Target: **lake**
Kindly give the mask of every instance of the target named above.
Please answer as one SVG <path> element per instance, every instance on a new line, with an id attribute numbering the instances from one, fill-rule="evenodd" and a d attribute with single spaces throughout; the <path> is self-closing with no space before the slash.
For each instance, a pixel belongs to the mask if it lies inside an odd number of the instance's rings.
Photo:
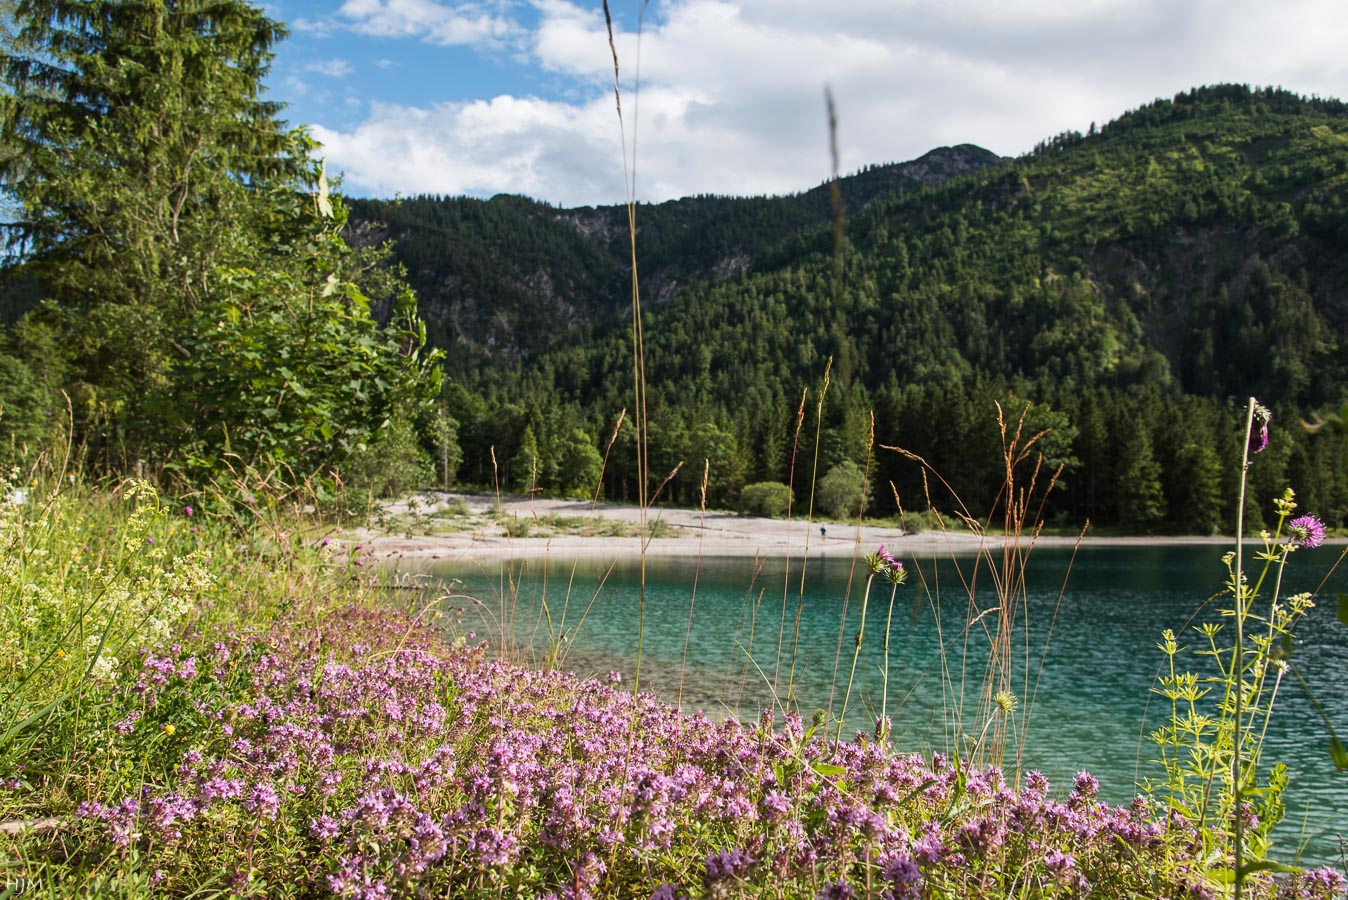
<path id="1" fill-rule="evenodd" d="M 1224 545 L 1033 550 L 1022 579 L 1011 578 L 1013 603 L 1002 603 L 992 568 L 972 556 L 906 559 L 910 579 L 894 596 L 885 689 L 883 644 L 891 587 L 877 578 L 869 593 L 866 628 L 846 713 L 846 734 L 872 729 L 882 703 L 893 722 L 892 740 L 900 750 L 948 751 L 963 734 L 986 737 L 1007 718 L 979 709 L 978 701 L 1001 609 L 1015 607 L 1017 624 L 1007 643 L 1016 723 L 1026 725 L 1023 742 L 1010 736 L 1005 757 L 1007 771 L 1040 769 L 1062 787 L 1082 768 L 1098 776 L 1104 797 L 1118 803 L 1130 799 L 1139 780 L 1161 777 L 1156 746 L 1146 735 L 1166 722 L 1169 702 L 1151 692 L 1165 657 L 1157 646 L 1163 629 L 1173 629 L 1189 650 L 1178 659 L 1194 671 L 1207 675 L 1211 659 L 1193 654 L 1206 640 L 1191 626 L 1220 618 L 1209 601 L 1225 582 Z M 640 687 L 686 709 L 753 720 L 763 708 L 791 706 L 809 721 L 816 708 L 841 713 L 865 588 L 865 566 L 838 549 L 800 561 L 714 558 L 646 560 Z M 439 569 L 431 573 L 450 587 L 451 631 L 498 644 L 506 633 L 506 653 L 523 662 L 544 663 L 550 647 L 561 648 L 561 666 L 586 676 L 620 672 L 626 685 L 633 683 L 642 600 L 640 560 L 607 567 L 583 560 L 552 558 L 503 563 L 483 570 Z M 1285 860 L 1305 843 L 1304 863 L 1338 862 L 1338 833 L 1348 834 L 1348 772 L 1336 772 L 1328 754 L 1328 732 L 1305 692 L 1289 674 L 1280 687 L 1264 753 L 1264 762 L 1285 761 L 1291 771 L 1278 857 Z M 1348 591 L 1348 570 L 1339 569 L 1317 594 L 1318 605 L 1299 626 L 1292 660 L 1317 700 L 1348 743 L 1348 628 L 1338 621 L 1335 593 Z M 1342 550 L 1332 546 L 1294 552 L 1283 580 L 1282 595 L 1316 590 Z M 1246 572 L 1254 574 L 1254 545 L 1246 544 Z"/>

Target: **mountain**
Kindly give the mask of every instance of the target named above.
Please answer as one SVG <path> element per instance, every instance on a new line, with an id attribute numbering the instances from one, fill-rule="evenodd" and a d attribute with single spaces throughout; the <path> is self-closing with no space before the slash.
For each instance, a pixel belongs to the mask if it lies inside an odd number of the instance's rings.
<path id="1" fill-rule="evenodd" d="M 392 241 L 395 257 L 407 270 L 434 341 L 455 351 L 451 372 L 475 372 L 481 365 L 532 359 L 552 348 L 569 346 L 621 321 L 630 312 L 630 246 L 626 206 L 561 209 L 519 196 L 499 195 L 487 201 L 466 198 L 420 197 L 390 201 L 351 200 L 354 240 L 359 243 Z M 742 276 L 754 261 L 791 237 L 813 231 L 834 217 L 828 184 L 793 196 L 748 198 L 705 196 L 637 206 L 636 253 L 644 289 L 654 306 L 670 300 L 691 283 Z M 938 149 L 910 162 L 873 167 L 839 181 L 845 208 L 859 210 L 892 196 L 929 187 L 1006 161 L 972 144 Z"/>
<path id="2" fill-rule="evenodd" d="M 973 146 L 943 148 L 913 162 L 878 167 L 839 180 L 847 226 L 837 234 L 828 185 L 788 197 L 700 197 L 635 208 L 643 304 L 644 356 L 657 469 L 688 459 L 720 463 L 711 495 L 727 503 L 747 481 L 802 480 L 792 434 L 803 388 L 817 388 L 827 366 L 831 385 L 820 428 L 819 475 L 847 460 L 864 465 L 875 413 L 875 445 L 903 445 L 940 468 L 974 504 L 992 505 L 1004 476 L 994 400 L 1015 414 L 1027 400 L 1056 435 L 1039 446 L 1065 471 L 1054 512 L 1132 528 L 1206 530 L 1228 521 L 1230 454 L 1244 397 L 1256 395 L 1290 423 L 1299 412 L 1342 401 L 1348 386 L 1348 106 L 1277 90 L 1220 85 L 1198 88 L 1126 113 L 1098 130 L 1057 135 L 1020 159 L 1004 160 Z M 436 338 L 451 355 L 452 396 L 470 477 L 485 478 L 482 458 L 490 447 L 516 483 L 525 480 L 509 463 L 546 457 L 578 432 L 599 447 L 619 410 L 632 404 L 628 210 L 620 207 L 563 210 L 511 196 L 488 201 L 436 198 L 351 204 L 367 239 L 391 237 Z M 1341 518 L 1348 513 L 1344 453 L 1288 431 L 1258 490 L 1271 497 L 1281 477 L 1303 476 L 1312 499 Z M 921 474 L 891 455 L 876 458 L 875 479 L 925 507 Z M 631 493 L 631 474 L 619 460 L 605 472 L 613 496 Z M 696 499 L 697 479 L 684 477 L 668 487 L 674 499 Z M 878 491 L 881 512 L 894 508 L 890 491 Z"/>

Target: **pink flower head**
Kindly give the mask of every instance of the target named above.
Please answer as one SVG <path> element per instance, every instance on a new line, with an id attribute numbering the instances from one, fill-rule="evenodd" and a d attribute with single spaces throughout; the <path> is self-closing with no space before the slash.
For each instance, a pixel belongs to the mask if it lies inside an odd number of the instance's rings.
<path id="1" fill-rule="evenodd" d="M 1325 536 L 1325 525 L 1314 516 L 1306 515 L 1297 518 L 1291 521 L 1288 526 L 1289 542 L 1294 547 L 1314 548 L 1321 544 Z"/>

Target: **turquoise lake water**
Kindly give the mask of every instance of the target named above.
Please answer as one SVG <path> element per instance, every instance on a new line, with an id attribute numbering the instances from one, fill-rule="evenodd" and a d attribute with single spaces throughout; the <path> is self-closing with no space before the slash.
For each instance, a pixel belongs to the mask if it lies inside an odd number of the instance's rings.
<path id="1" fill-rule="evenodd" d="M 1194 623 L 1221 619 L 1209 601 L 1227 577 L 1220 544 L 1154 548 L 1035 549 L 1028 562 L 1012 640 L 1012 691 L 1019 699 L 1018 722 L 1030 714 L 1023 744 L 1012 739 L 1005 768 L 1040 769 L 1062 787 L 1082 768 L 1098 776 L 1107 800 L 1127 802 L 1140 779 L 1160 777 L 1156 746 L 1145 736 L 1165 722 L 1169 703 L 1150 692 L 1165 657 L 1157 647 L 1163 628 L 1177 632 L 1190 669 L 1206 675 L 1211 660 L 1191 653 L 1205 644 Z M 833 549 L 801 560 L 647 559 L 640 687 L 688 710 L 753 719 L 766 707 L 783 708 L 791 685 L 792 706 L 808 720 L 817 708 L 841 713 L 865 586 L 863 564 Z M 989 721 L 976 707 L 1002 603 L 988 561 L 947 557 L 905 560 L 911 578 L 895 595 L 890 631 L 888 689 L 885 693 L 883 642 L 891 588 L 877 579 L 869 594 L 866 629 L 846 714 L 846 734 L 871 729 L 883 702 L 893 724 L 892 740 L 902 750 L 947 750 L 962 732 L 977 737 Z M 609 568 L 587 561 L 553 558 L 432 572 L 452 590 L 450 629 L 498 644 L 504 631 L 513 658 L 539 663 L 551 644 L 565 648 L 561 667 L 588 676 L 619 672 L 628 686 L 633 682 L 642 599 L 640 562 L 634 560 Z M 1302 863 L 1339 863 L 1339 833 L 1348 837 L 1348 772 L 1336 772 L 1327 753 L 1329 734 L 1306 694 L 1289 674 L 1279 691 L 1263 759 L 1288 763 L 1291 779 L 1277 856 L 1286 861 L 1305 843 Z M 1338 621 L 1337 593 L 1348 592 L 1348 569 L 1339 569 L 1320 587 L 1342 548 L 1330 546 L 1294 553 L 1283 578 L 1282 595 L 1319 589 L 1317 604 L 1300 626 L 1292 660 L 1344 741 L 1348 744 L 1348 628 Z M 1246 544 L 1246 571 L 1252 573 L 1254 545 Z"/>

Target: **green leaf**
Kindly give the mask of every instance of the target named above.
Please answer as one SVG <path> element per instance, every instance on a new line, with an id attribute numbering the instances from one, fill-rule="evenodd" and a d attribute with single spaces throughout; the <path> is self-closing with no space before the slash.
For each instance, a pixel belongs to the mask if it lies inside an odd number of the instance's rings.
<path id="1" fill-rule="evenodd" d="M 1348 770 L 1348 750 L 1344 746 L 1337 736 L 1331 736 L 1329 748 L 1331 758 L 1337 770 L 1341 771 Z"/>
<path id="2" fill-rule="evenodd" d="M 847 772 L 845 767 L 834 764 L 819 762 L 812 763 L 812 768 L 817 774 L 828 777 L 841 775 Z"/>
<path id="3" fill-rule="evenodd" d="M 1264 871 L 1274 871 L 1287 874 L 1298 873 L 1300 869 L 1270 860 L 1257 860 L 1241 866 L 1240 873 L 1242 879 L 1254 873 Z"/>
<path id="4" fill-rule="evenodd" d="M 1338 604 L 1338 619 L 1343 625 L 1348 625 L 1348 594 L 1344 593 L 1337 594 Z"/>

